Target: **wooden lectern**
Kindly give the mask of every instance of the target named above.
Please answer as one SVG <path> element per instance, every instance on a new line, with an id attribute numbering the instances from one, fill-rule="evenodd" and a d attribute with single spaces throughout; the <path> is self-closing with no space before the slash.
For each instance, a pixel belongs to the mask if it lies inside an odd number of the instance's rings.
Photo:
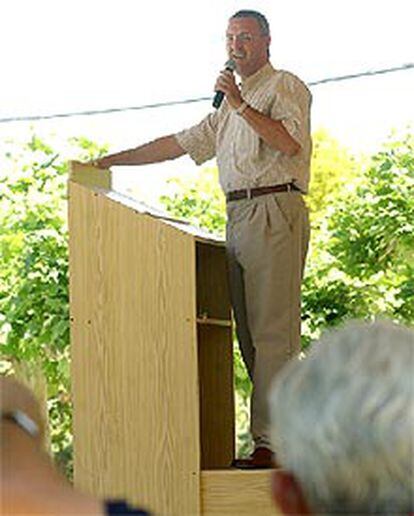
<path id="1" fill-rule="evenodd" d="M 72 367 L 72 384 L 74 408 L 74 471 L 76 485 L 100 497 L 120 497 L 163 515 L 232 514 L 254 510 L 254 514 L 274 514 L 268 494 L 268 472 L 240 472 L 230 468 L 234 453 L 234 413 L 231 318 L 223 242 L 183 222 L 173 220 L 111 189 L 111 172 L 72 162 L 69 187 L 70 283 Z"/>

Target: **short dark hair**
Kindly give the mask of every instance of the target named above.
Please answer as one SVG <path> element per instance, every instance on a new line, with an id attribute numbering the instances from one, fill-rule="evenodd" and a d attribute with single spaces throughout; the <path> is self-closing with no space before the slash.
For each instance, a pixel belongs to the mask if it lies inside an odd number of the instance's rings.
<path id="1" fill-rule="evenodd" d="M 230 19 L 239 18 L 254 18 L 258 22 L 262 35 L 266 36 L 270 36 L 270 29 L 268 21 L 265 16 L 261 13 L 257 11 L 253 10 L 240 10 L 231 16 Z"/>

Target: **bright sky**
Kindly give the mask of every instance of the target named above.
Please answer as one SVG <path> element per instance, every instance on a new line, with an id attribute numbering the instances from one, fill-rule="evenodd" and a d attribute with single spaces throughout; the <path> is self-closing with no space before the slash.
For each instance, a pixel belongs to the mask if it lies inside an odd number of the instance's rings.
<path id="1" fill-rule="evenodd" d="M 0 118 L 142 105 L 211 95 L 216 76 L 226 59 L 224 35 L 228 17 L 239 8 L 259 9 L 268 17 L 272 32 L 271 61 L 275 67 L 288 69 L 308 82 L 333 76 L 391 67 L 414 62 L 413 12 L 411 0 L 150 0 L 2 0 L 0 6 L 0 46 L 1 50 Z M 376 149 L 393 128 L 403 128 L 414 121 L 414 69 L 407 71 L 313 87 L 312 128 L 325 127 L 342 142 L 356 152 Z M 7 137 L 22 138 L 32 126 L 41 135 L 55 133 L 59 139 L 70 135 L 83 135 L 97 141 L 110 143 L 112 150 L 118 150 L 194 124 L 211 109 L 209 101 L 196 104 L 115 114 L 36 122 L 0 123 L 0 139 Z M 162 175 L 173 170 L 195 169 L 188 158 L 182 158 L 176 165 L 148 166 L 144 177 L 141 172 L 132 175 L 147 180 L 155 169 Z M 130 171 L 118 177 L 132 176 Z"/>

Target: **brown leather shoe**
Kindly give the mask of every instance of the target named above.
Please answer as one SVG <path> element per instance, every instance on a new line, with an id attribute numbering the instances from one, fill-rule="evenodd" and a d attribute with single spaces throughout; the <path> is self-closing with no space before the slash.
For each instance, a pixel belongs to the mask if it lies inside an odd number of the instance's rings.
<path id="1" fill-rule="evenodd" d="M 241 469 L 269 469 L 279 467 L 276 463 L 273 458 L 273 454 L 271 450 L 265 447 L 257 447 L 249 458 L 241 459 L 235 459 L 232 464 L 233 467 Z"/>

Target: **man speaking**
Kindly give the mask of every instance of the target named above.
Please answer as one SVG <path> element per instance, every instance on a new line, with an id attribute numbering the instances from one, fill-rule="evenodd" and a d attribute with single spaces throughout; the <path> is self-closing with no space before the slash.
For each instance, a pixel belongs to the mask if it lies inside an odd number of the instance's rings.
<path id="1" fill-rule="evenodd" d="M 308 212 L 302 197 L 307 191 L 310 173 L 311 140 L 310 135 L 310 113 L 311 95 L 304 83 L 291 73 L 273 68 L 269 61 L 270 30 L 267 20 L 259 11 L 241 10 L 229 19 L 226 35 L 229 62 L 216 80 L 215 89 L 223 100 L 215 98 L 217 108 L 196 125 L 179 133 L 162 137 L 144 145 L 99 159 L 93 164 L 105 168 L 115 165 L 140 165 L 168 160 L 187 154 L 199 165 L 216 156 L 219 170 L 220 183 L 226 197 L 228 222 L 226 239 L 231 297 L 236 323 L 236 330 L 244 361 L 253 384 L 251 408 L 251 430 L 255 448 L 250 458 L 236 460 L 234 466 L 244 468 L 269 468 L 273 465 L 269 434 L 269 420 L 267 396 L 272 379 L 288 359 L 300 351 L 300 289 L 309 236 Z M 242 79 L 240 85 L 236 80 L 235 73 Z"/>

